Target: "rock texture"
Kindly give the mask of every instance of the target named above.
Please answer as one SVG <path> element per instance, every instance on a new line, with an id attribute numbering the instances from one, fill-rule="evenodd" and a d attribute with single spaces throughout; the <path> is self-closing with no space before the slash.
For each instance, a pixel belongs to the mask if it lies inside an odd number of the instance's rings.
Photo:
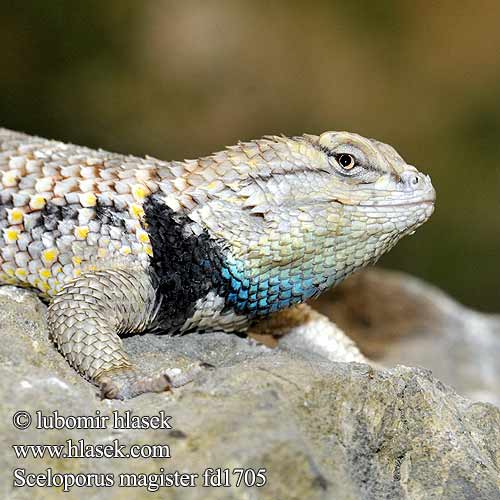
<path id="1" fill-rule="evenodd" d="M 401 366 L 377 370 L 364 363 L 331 362 L 312 352 L 302 352 L 297 347 L 270 349 L 250 340 L 227 334 L 190 335 L 174 338 L 150 335 L 125 338 L 125 347 L 146 371 L 169 365 L 175 378 L 198 369 L 197 379 L 171 393 L 144 395 L 127 402 L 98 400 L 95 388 L 75 374 L 48 341 L 41 302 L 29 292 L 4 287 L 0 289 L 0 400 L 0 436 L 3 452 L 0 458 L 0 499 L 58 498 L 60 488 L 12 488 L 12 469 L 23 467 L 29 472 L 42 472 L 49 468 L 62 473 L 114 473 L 128 472 L 157 474 L 163 466 L 166 472 L 176 471 L 202 473 L 205 468 L 267 468 L 267 484 L 261 488 L 163 488 L 155 495 L 142 488 L 74 488 L 62 498 L 114 499 L 137 498 L 200 499 L 441 499 L 500 499 L 500 410 L 492 404 L 467 400 L 424 369 Z M 109 414 L 114 410 L 152 416 L 163 410 L 172 417 L 173 430 L 129 429 L 67 430 L 14 429 L 10 418 L 19 409 L 50 414 L 56 409 L 63 415 Z M 117 439 L 123 444 L 169 444 L 172 458 L 154 459 L 16 459 L 10 445 L 19 443 L 42 444 L 64 443 L 68 439 L 84 439 L 86 443 L 109 443 Z M 215 369 L 200 368 L 200 362 L 214 365 Z"/>
<path id="2" fill-rule="evenodd" d="M 362 351 L 370 358 L 386 366 L 393 366 L 398 363 L 431 369 L 435 376 L 454 387 L 457 392 L 475 401 L 488 401 L 500 406 L 500 316 L 480 313 L 464 307 L 434 287 L 406 274 L 372 268 L 351 276 L 337 288 L 319 298 L 314 307 L 335 320 L 336 324 L 353 338 Z"/>

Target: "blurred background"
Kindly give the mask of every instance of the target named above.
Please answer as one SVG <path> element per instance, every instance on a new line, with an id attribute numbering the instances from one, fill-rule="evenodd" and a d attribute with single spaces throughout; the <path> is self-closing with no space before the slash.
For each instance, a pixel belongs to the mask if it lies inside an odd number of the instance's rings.
<path id="1" fill-rule="evenodd" d="M 431 175 L 439 197 L 434 217 L 413 236 L 402 241 L 380 264 L 385 267 L 404 270 L 435 284 L 465 304 L 484 311 L 500 311 L 500 275 L 498 268 L 500 241 L 500 1 L 410 1 L 395 0 L 347 1 L 165 1 L 87 0 L 85 1 L 3 1 L 0 16 L 0 126 L 94 147 L 140 155 L 148 154 L 164 159 L 181 159 L 202 156 L 238 141 L 268 134 L 320 133 L 326 130 L 349 130 L 390 143 L 410 162 Z"/>

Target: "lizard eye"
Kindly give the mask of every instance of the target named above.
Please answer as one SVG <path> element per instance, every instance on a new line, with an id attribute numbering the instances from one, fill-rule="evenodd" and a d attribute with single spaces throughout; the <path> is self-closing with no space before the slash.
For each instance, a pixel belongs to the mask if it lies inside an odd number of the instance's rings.
<path id="1" fill-rule="evenodd" d="M 339 164 L 342 168 L 346 170 L 350 170 L 354 167 L 356 163 L 355 159 L 352 155 L 343 153 L 345 154 L 340 154 L 336 156 L 336 159 Z"/>

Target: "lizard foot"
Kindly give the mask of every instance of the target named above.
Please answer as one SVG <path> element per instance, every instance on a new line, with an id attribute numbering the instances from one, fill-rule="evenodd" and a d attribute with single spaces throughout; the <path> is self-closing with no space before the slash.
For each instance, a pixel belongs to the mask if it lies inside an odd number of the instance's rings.
<path id="1" fill-rule="evenodd" d="M 100 389 L 100 394 L 102 399 L 117 399 L 121 400 L 133 398 L 141 394 L 151 392 L 156 393 L 169 391 L 172 385 L 169 375 L 164 374 L 149 376 L 145 375 L 132 368 L 121 368 L 108 371 L 98 378 L 97 382 Z"/>

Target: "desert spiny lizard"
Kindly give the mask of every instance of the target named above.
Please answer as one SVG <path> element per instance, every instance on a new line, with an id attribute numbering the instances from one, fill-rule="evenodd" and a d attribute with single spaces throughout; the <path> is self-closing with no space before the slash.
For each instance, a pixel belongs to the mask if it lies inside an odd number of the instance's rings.
<path id="1" fill-rule="evenodd" d="M 49 302 L 48 324 L 51 337 L 72 367 L 99 386 L 106 398 L 129 398 L 141 393 L 168 389 L 166 376 L 147 377 L 130 364 L 119 337 L 126 332 L 160 331 L 177 332 L 216 330 L 243 331 L 255 320 L 285 310 L 323 292 L 357 269 L 374 261 L 428 219 L 434 210 L 435 192 L 429 177 L 418 172 L 386 144 L 348 132 L 326 132 L 318 136 L 306 134 L 292 138 L 273 136 L 239 144 L 201 159 L 166 162 L 150 157 L 138 158 L 56 142 L 0 128 L 0 283 L 34 288 Z"/>

